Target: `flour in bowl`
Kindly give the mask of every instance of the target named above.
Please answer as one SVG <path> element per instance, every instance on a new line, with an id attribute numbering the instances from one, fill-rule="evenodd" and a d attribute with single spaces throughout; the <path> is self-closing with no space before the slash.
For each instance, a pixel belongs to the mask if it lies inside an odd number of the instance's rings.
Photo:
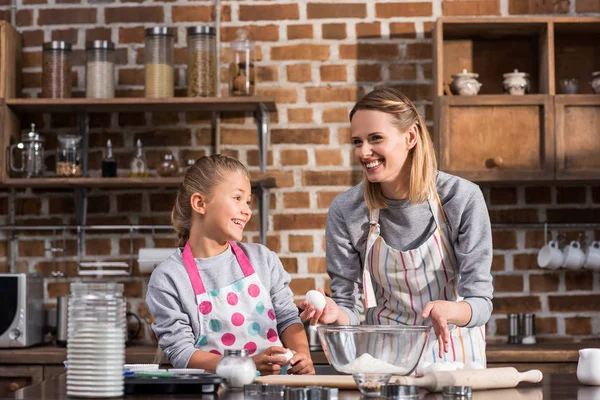
<path id="1" fill-rule="evenodd" d="M 337 367 L 338 371 L 346 374 L 363 373 L 390 373 L 398 375 L 405 375 L 409 372 L 408 368 L 399 367 L 376 358 L 367 353 L 365 353 L 351 362 L 345 365 Z"/>

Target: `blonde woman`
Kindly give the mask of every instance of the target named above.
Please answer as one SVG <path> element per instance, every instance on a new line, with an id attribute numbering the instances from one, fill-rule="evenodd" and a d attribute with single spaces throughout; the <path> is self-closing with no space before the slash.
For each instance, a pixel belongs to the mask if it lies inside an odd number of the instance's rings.
<path id="1" fill-rule="evenodd" d="M 485 325 L 491 315 L 493 287 L 491 274 L 492 244 L 489 216 L 483 196 L 478 186 L 464 179 L 438 171 L 432 142 L 425 125 L 415 106 L 402 92 L 389 88 L 379 88 L 366 95 L 355 105 L 350 114 L 351 130 L 355 156 L 365 173 L 363 182 L 336 197 L 329 210 L 326 232 L 327 271 L 331 279 L 332 295 L 322 313 L 304 302 L 301 318 L 311 319 L 311 323 L 346 325 L 359 324 L 359 316 L 366 307 L 365 323 L 376 325 L 433 325 L 429 344 L 423 353 L 422 363 L 459 362 L 474 368 L 485 367 Z"/>

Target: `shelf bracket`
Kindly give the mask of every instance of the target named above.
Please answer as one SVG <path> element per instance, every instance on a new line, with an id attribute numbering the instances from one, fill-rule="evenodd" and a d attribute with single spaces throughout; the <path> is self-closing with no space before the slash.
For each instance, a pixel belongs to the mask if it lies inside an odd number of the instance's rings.
<path id="1" fill-rule="evenodd" d="M 259 220 L 259 233 L 260 243 L 266 246 L 267 233 L 268 227 L 268 219 L 270 204 L 269 197 L 270 193 L 270 189 L 264 186 L 263 182 L 259 182 L 257 186 L 258 196 Z"/>
<path id="2" fill-rule="evenodd" d="M 255 112 L 255 116 L 257 124 L 259 153 L 260 172 L 264 174 L 266 170 L 267 158 L 267 153 L 269 129 L 269 113 L 267 108 L 264 103 L 259 103 L 258 108 Z"/>
<path id="3" fill-rule="evenodd" d="M 83 176 L 88 176 L 88 155 L 89 133 L 89 114 L 85 112 L 77 114 L 78 133 L 81 137 L 81 147 L 82 155 L 81 153 L 82 173 Z"/>
<path id="4" fill-rule="evenodd" d="M 88 188 L 74 188 L 75 199 L 76 219 L 76 224 L 78 227 L 85 226 L 87 221 L 87 200 Z M 84 229 L 78 229 L 78 253 L 79 255 L 83 253 L 83 250 L 85 231 Z"/>
<path id="5" fill-rule="evenodd" d="M 214 147 L 214 154 L 221 154 L 221 141 L 220 118 L 220 112 L 212 112 L 211 121 L 211 125 Z"/>
<path id="6" fill-rule="evenodd" d="M 14 230 L 11 230 L 10 234 L 9 261 L 9 269 L 10 273 L 16 273 L 16 267 L 15 262 L 18 249 L 18 240 Z M 8 195 L 8 225 L 15 227 L 16 215 L 16 210 L 15 206 L 16 198 L 16 188 L 11 188 Z"/>

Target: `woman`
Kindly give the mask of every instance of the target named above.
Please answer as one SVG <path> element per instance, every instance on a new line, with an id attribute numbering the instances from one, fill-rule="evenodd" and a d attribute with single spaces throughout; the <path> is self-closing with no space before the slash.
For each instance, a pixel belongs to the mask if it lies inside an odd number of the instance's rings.
<path id="1" fill-rule="evenodd" d="M 438 171 L 433 147 L 428 131 L 413 103 L 400 91 L 382 87 L 366 95 L 355 105 L 350 114 L 352 138 L 355 156 L 364 169 L 365 175 L 363 182 L 336 197 L 329 210 L 326 232 L 327 271 L 330 276 L 332 294 L 322 312 L 303 302 L 301 319 L 311 318 L 311 323 L 347 325 L 359 323 L 359 314 L 367 307 L 365 323 L 377 325 L 432 325 L 433 329 L 421 362 L 433 363 L 442 361 L 468 363 L 485 366 L 485 325 L 491 314 L 493 289 L 490 271 L 492 256 L 491 228 L 485 201 L 478 186 L 466 180 Z"/>

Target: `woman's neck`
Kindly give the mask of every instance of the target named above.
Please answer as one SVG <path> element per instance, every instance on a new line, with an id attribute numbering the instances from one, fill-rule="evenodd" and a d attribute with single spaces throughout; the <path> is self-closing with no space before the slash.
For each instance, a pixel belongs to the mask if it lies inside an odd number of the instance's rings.
<path id="1" fill-rule="evenodd" d="M 193 224 L 188 241 L 194 258 L 209 258 L 220 254 L 227 250 L 228 245 L 228 241 L 218 241 L 208 236 L 203 232 L 198 229 L 194 229 L 194 224 Z"/>
<path id="2" fill-rule="evenodd" d="M 408 198 L 410 183 L 410 173 L 405 173 L 404 167 L 399 176 L 393 181 L 381 182 L 381 189 L 385 197 L 391 199 L 400 200 Z"/>

